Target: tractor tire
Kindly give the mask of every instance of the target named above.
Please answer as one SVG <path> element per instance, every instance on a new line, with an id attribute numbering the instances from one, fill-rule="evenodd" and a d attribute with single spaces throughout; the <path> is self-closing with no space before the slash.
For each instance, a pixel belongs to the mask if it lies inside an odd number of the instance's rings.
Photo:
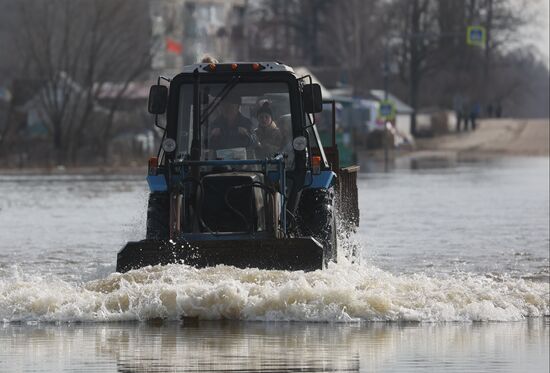
<path id="1" fill-rule="evenodd" d="M 330 261 L 337 262 L 337 232 L 335 202 L 335 197 L 333 188 L 327 189 L 307 189 L 302 192 L 299 205 L 299 231 L 302 236 L 312 236 L 322 244 L 324 251 L 324 261 L 326 266 Z"/>
<path id="2" fill-rule="evenodd" d="M 146 228 L 146 239 L 169 240 L 169 227 L 170 203 L 169 194 L 162 192 L 150 193 L 148 204 Z"/>

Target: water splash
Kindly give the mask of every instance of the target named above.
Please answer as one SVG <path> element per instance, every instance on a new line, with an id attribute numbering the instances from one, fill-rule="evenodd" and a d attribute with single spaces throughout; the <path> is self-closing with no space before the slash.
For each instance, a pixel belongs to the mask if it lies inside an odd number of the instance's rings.
<path id="1" fill-rule="evenodd" d="M 199 269 L 183 265 L 175 265 L 148 267 L 122 274 L 114 273 L 102 279 L 80 283 L 69 282 L 52 275 L 22 273 L 16 268 L 0 277 L 0 320 L 7 322 L 97 322 L 152 319 L 159 318 L 175 320 L 185 317 L 215 320 L 224 319 L 245 320 L 333 322 L 386 321 L 409 321 L 430 322 L 453 321 L 512 321 L 549 314 L 549 284 L 504 276 L 498 278 L 474 274 L 462 273 L 436 277 L 423 274 L 395 275 L 372 266 L 344 262 L 330 265 L 327 270 L 311 272 L 268 271 L 255 269 L 239 269 L 227 266 Z"/>

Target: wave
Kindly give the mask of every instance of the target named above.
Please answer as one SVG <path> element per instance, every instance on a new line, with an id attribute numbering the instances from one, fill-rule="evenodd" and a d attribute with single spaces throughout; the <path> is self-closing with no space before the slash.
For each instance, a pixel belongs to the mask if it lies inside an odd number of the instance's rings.
<path id="1" fill-rule="evenodd" d="M 122 274 L 114 272 L 105 278 L 81 283 L 69 282 L 53 275 L 22 273 L 17 267 L 0 278 L 0 318 L 4 323 L 15 322 L 103 322 L 158 319 L 177 320 L 185 317 L 212 320 L 224 319 L 262 321 L 349 322 L 374 321 L 460 322 L 481 321 L 512 321 L 549 314 L 549 284 L 504 276 L 497 278 L 477 274 L 461 273 L 437 277 L 422 274 L 395 275 L 372 266 L 345 262 L 331 265 L 326 270 L 311 272 L 270 271 L 254 269 L 242 269 L 226 266 L 198 269 L 183 265 L 175 265 L 148 267 Z"/>

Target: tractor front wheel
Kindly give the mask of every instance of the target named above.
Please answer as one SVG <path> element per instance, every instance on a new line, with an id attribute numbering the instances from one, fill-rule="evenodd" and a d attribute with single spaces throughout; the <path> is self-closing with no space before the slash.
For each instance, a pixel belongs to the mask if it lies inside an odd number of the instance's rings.
<path id="1" fill-rule="evenodd" d="M 312 236 L 322 244 L 324 249 L 324 257 L 325 265 L 330 261 L 337 262 L 337 234 L 335 204 L 335 197 L 333 187 L 328 189 L 307 189 L 302 192 L 299 207 L 299 229 L 301 234 L 307 236 Z"/>
<path id="2" fill-rule="evenodd" d="M 147 212 L 146 235 L 146 239 L 169 240 L 169 227 L 170 203 L 169 194 L 162 192 L 154 192 L 149 195 L 148 208 Z"/>

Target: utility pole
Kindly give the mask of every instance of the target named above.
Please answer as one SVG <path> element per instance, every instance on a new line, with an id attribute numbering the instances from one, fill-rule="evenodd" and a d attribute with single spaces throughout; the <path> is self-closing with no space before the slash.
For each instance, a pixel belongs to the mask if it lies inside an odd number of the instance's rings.
<path id="1" fill-rule="evenodd" d="M 384 101 L 388 103 L 389 91 L 388 93 L 389 79 L 389 47 L 387 39 L 385 43 L 384 54 L 383 79 L 384 81 Z M 385 171 L 388 171 L 389 167 L 389 143 L 388 128 L 388 124 L 387 120 L 384 120 L 384 159 Z"/>
<path id="2" fill-rule="evenodd" d="M 485 78 L 487 79 L 490 73 L 489 69 L 490 65 L 490 45 L 491 33 L 493 14 L 493 0 L 488 0 L 488 6 L 486 22 L 485 27 L 486 31 L 485 44 L 485 63 L 484 68 Z"/>
<path id="3" fill-rule="evenodd" d="M 410 128 L 412 136 L 416 136 L 416 112 L 418 105 L 418 95 L 420 67 L 420 62 L 418 37 L 420 34 L 420 10 L 418 0 L 413 0 L 411 14 L 411 35 L 409 38 L 410 56 L 409 65 L 409 77 L 410 99 L 410 103 L 413 110 L 411 117 L 411 126 Z"/>
<path id="4" fill-rule="evenodd" d="M 490 66 L 490 45 L 491 31 L 493 19 L 493 0 L 488 0 L 488 6 L 486 22 L 485 26 L 486 32 L 485 43 L 484 73 L 484 95 L 485 105 L 490 104 L 487 101 L 490 96 L 491 89 Z M 492 96 L 490 99 L 492 100 Z"/>

